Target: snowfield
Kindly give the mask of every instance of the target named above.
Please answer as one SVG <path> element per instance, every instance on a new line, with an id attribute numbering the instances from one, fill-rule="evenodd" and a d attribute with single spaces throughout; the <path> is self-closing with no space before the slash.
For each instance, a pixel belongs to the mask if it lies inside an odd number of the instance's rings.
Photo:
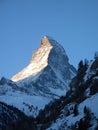
<path id="1" fill-rule="evenodd" d="M 13 89 L 7 85 L 6 85 L 2 87 L 5 87 L 7 92 L 6 91 L 6 95 L 2 94 L 0 94 L 0 101 L 12 106 L 13 106 L 24 112 L 27 116 L 29 116 L 33 115 L 34 117 L 38 115 L 39 110 L 44 108 L 46 104 L 48 104 L 52 99 L 50 98 L 38 95 L 39 96 L 35 95 L 29 95 L 23 92 L 19 91 L 13 91 Z"/>

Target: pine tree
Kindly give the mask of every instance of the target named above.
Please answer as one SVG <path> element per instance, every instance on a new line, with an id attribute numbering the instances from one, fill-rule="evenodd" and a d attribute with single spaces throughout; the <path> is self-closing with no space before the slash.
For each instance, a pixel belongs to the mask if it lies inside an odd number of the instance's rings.
<path id="1" fill-rule="evenodd" d="M 74 112 L 74 116 L 77 116 L 78 114 L 78 108 L 77 103 L 74 107 L 73 114 Z"/>
<path id="2" fill-rule="evenodd" d="M 87 109 L 85 105 L 84 110 L 84 114 L 88 113 L 87 112 Z"/>

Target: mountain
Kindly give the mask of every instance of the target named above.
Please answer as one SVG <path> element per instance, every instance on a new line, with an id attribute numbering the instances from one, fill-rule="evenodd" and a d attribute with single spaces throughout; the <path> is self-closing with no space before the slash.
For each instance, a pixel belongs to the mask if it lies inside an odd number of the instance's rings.
<path id="1" fill-rule="evenodd" d="M 11 78 L 11 80 L 17 82 L 16 84 L 19 86 L 27 88 L 29 87 L 34 89 L 32 90 L 37 92 L 36 93 L 43 95 L 46 95 L 54 97 L 54 98 L 62 95 L 66 93 L 67 90 L 68 92 L 68 85 L 70 81 L 76 74 L 76 70 L 73 66 L 69 64 L 68 56 L 67 56 L 65 51 L 61 45 L 59 43 L 48 36 L 44 36 L 41 41 L 40 47 L 34 52 L 29 65 L 17 74 Z M 56 92 L 55 90 L 56 88 Z M 58 92 L 59 90 L 59 94 Z"/>
<path id="2" fill-rule="evenodd" d="M 39 49 L 37 49 L 34 53 L 32 57 L 29 65 L 17 74 L 10 79 L 14 81 L 20 81 L 21 83 L 21 80 L 25 79 L 31 76 L 33 76 L 33 77 L 42 71 L 44 71 L 44 70 L 46 67 L 52 70 L 54 74 L 55 75 L 62 81 L 66 84 L 67 79 L 69 81 L 74 75 L 75 77 L 76 72 L 75 68 L 71 65 L 69 64 L 68 60 L 68 56 L 67 56 L 65 51 L 61 45 L 59 43 L 48 36 L 44 36 L 41 41 L 41 43 Z"/>
<path id="3" fill-rule="evenodd" d="M 73 66 L 69 64 L 68 56 L 62 46 L 57 42 L 48 36 L 44 36 L 41 41 L 40 47 L 34 52 L 30 62 L 28 66 L 24 68 L 24 69 L 14 76 L 10 80 L 3 77 L 0 81 L 0 130 L 28 130 L 86 130 L 98 130 L 98 91 L 98 52 L 96 52 L 93 60 L 89 61 L 87 60 L 83 61 L 81 60 L 78 65 L 77 73 Z"/>
<path id="4" fill-rule="evenodd" d="M 52 101 L 61 97 L 61 96 L 66 94 L 66 93 L 69 89 L 69 84 L 71 80 L 76 74 L 76 70 L 73 66 L 69 64 L 69 60 L 67 55 L 63 47 L 56 41 L 48 36 L 44 36 L 41 41 L 40 46 L 36 51 L 35 50 L 28 66 L 26 67 L 17 74 L 11 78 L 11 80 L 5 79 L 7 78 L 2 78 L 0 82 L 0 101 L 6 103 L 7 105 L 11 105 L 17 108 L 23 112 L 28 116 L 34 115 L 32 116 L 36 117 L 38 114 L 40 109 L 44 109 L 45 105 Z"/>

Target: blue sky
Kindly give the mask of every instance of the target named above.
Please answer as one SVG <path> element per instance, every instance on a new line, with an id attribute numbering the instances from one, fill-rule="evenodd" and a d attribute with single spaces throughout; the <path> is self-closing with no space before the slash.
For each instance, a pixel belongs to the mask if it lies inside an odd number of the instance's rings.
<path id="1" fill-rule="evenodd" d="M 98 51 L 98 0 L 0 0 L 0 77 L 4 76 L 7 78 L 9 78 L 15 74 L 27 65 L 31 59 L 32 51 L 39 47 L 40 42 L 41 38 L 45 35 L 48 35 L 52 37 L 56 40 L 64 47 L 69 58 L 70 63 L 74 65 L 76 67 L 78 66 L 78 62 L 82 59 L 88 58 L 89 59 L 93 59 L 94 53 L 96 51 Z"/>

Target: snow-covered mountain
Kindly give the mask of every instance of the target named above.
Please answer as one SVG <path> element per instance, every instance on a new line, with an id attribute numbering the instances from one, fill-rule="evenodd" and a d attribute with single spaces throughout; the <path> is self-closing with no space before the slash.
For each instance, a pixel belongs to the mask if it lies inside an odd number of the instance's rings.
<path id="1" fill-rule="evenodd" d="M 9 80 L 5 78 L 2 78 L 0 82 L 0 101 L 1 101 L 9 105 L 11 105 L 17 108 L 23 112 L 27 115 L 30 116 L 30 115 L 37 116 L 38 113 L 40 109 L 44 109 L 45 105 L 49 103 L 51 101 L 60 97 L 61 96 L 66 94 L 66 93 L 69 89 L 69 84 L 71 80 L 76 74 L 76 69 L 71 65 L 69 63 L 68 57 L 65 51 L 61 45 L 58 42 L 47 36 L 44 36 L 41 41 L 40 47 L 35 51 L 34 52 L 30 62 L 28 66 L 24 68 L 24 69 L 14 76 Z"/>
<path id="2" fill-rule="evenodd" d="M 13 81 L 17 81 L 22 82 L 21 80 L 25 79 L 31 76 L 32 76 L 32 78 L 38 74 L 39 73 L 43 71 L 47 67 L 53 71 L 54 75 L 56 75 L 58 79 L 59 79 L 66 84 L 66 81 L 69 81 L 74 75 L 75 77 L 76 72 L 75 68 L 71 65 L 69 64 L 68 57 L 66 54 L 66 53 L 62 46 L 56 41 L 48 36 L 44 36 L 41 41 L 40 47 L 34 52 L 29 65 L 17 74 L 10 79 Z M 27 81 L 22 81 L 25 82 Z"/>
<path id="3" fill-rule="evenodd" d="M 68 57 L 65 51 L 61 45 L 51 38 L 45 35 L 42 39 L 39 49 L 34 52 L 30 62 L 28 66 L 24 68 L 24 69 L 14 76 L 10 80 L 3 77 L 0 81 L 0 130 L 4 129 L 5 130 L 23 130 L 27 129 L 34 130 L 98 130 L 98 91 L 98 52 L 95 53 L 95 59 L 90 61 L 86 60 L 79 63 L 78 67 L 77 74 L 75 68 L 71 65 L 69 63 Z"/>
<path id="4" fill-rule="evenodd" d="M 28 89 L 28 87 L 32 88 L 34 93 L 46 96 L 44 95 L 46 95 L 54 97 L 57 96 L 57 97 L 62 95 L 66 93 L 67 92 L 69 88 L 68 85 L 70 81 L 76 74 L 76 70 L 73 66 L 69 64 L 68 57 L 66 54 L 65 50 L 63 48 L 58 42 L 47 36 L 44 36 L 41 41 L 40 47 L 34 52 L 30 62 L 29 65 L 17 74 L 10 79 L 13 81 L 15 81 L 18 86 L 25 87 L 25 89 Z"/>

